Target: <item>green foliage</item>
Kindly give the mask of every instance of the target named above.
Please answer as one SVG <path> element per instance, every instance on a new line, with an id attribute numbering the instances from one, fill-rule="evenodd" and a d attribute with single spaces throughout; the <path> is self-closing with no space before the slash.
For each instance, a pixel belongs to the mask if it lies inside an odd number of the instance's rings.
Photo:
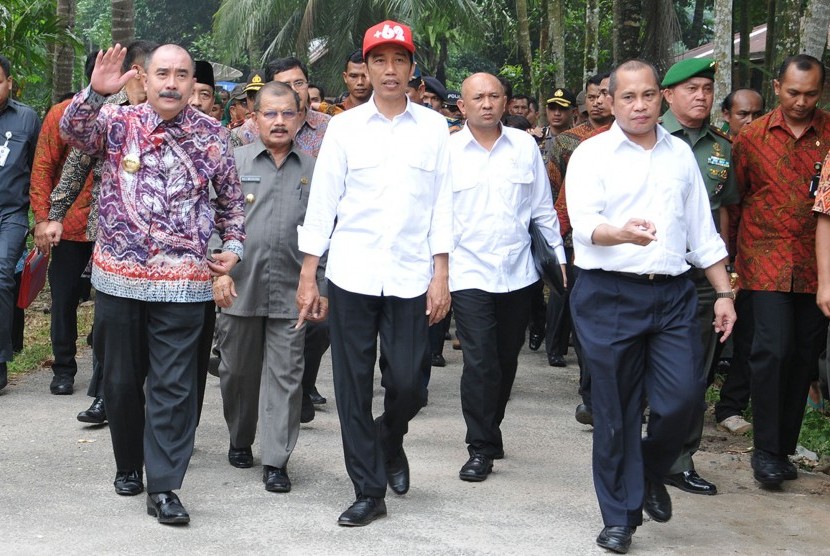
<path id="1" fill-rule="evenodd" d="M 19 90 L 17 94 L 19 99 L 42 113 L 49 106 L 51 93 L 48 78 L 51 74 L 52 62 L 50 52 L 50 46 L 57 43 L 77 46 L 79 41 L 62 27 L 57 17 L 55 0 L 5 0 L 0 6 L 0 49 L 12 64 L 12 77 Z"/>
<path id="2" fill-rule="evenodd" d="M 86 52 L 107 48 L 111 45 L 111 0 L 77 0 L 76 15 L 76 32 L 83 43 Z"/>
<path id="3" fill-rule="evenodd" d="M 830 418 L 820 412 L 808 407 L 806 410 L 799 437 L 799 444 L 821 456 L 824 455 L 830 455 Z"/>

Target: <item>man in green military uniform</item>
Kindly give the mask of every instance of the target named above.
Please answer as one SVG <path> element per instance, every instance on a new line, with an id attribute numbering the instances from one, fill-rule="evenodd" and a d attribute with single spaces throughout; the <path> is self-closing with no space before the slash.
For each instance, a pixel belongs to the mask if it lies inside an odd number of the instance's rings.
<path id="1" fill-rule="evenodd" d="M 709 117 L 714 101 L 714 85 L 715 63 L 711 58 L 697 58 L 680 61 L 669 69 L 662 83 L 664 99 L 669 106 L 661 121 L 662 126 L 671 134 L 686 141 L 691 147 L 700 169 L 707 189 L 715 227 L 728 245 L 729 217 L 726 206 L 739 203 L 739 198 L 731 167 L 731 143 L 728 136 L 710 124 Z M 716 486 L 700 477 L 695 470 L 692 457 L 699 447 L 703 428 L 703 413 L 699 423 L 690 431 L 682 452 L 667 476 L 665 483 L 691 493 L 713 495 L 717 493 Z M 690 272 L 698 293 L 698 316 L 704 349 L 704 364 L 701 370 L 701 380 L 706 381 L 712 361 L 717 338 L 711 325 L 714 314 L 715 292 L 706 280 L 703 270 L 693 268 Z"/>

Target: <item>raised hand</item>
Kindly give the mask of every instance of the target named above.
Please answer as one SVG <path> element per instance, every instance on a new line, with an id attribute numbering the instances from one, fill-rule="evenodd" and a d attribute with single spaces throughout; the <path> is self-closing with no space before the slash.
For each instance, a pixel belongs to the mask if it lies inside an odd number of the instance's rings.
<path id="1" fill-rule="evenodd" d="M 119 92 L 136 74 L 138 70 L 132 69 L 122 74 L 122 66 L 126 53 L 127 49 L 118 44 L 104 52 L 99 52 L 96 59 L 90 82 L 92 90 L 97 93 L 104 96 L 110 95 Z"/>

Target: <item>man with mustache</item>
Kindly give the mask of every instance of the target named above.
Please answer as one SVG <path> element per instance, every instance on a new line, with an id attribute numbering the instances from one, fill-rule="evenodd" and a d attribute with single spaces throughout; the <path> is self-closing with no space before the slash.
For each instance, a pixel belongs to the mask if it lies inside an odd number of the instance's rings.
<path id="1" fill-rule="evenodd" d="M 663 114 L 661 122 L 666 131 L 690 145 L 706 185 L 714 224 L 724 241 L 728 246 L 729 215 L 726 206 L 738 204 L 739 199 L 731 166 L 731 143 L 728 137 L 708 122 L 714 99 L 714 83 L 715 61 L 708 58 L 682 60 L 670 68 L 662 82 L 664 98 L 670 109 Z M 665 479 L 665 483 L 694 494 L 715 495 L 717 487 L 697 474 L 692 457 L 699 447 L 703 428 L 703 414 L 700 414 L 691 431 L 676 431 L 687 436 L 682 452 Z M 692 268 L 690 277 L 694 281 L 698 296 L 698 317 L 704 356 L 701 375 L 706 381 L 713 361 L 717 338 L 711 325 L 714 314 L 715 293 L 702 268 Z"/>
<path id="2" fill-rule="evenodd" d="M 296 146 L 294 137 L 302 120 L 299 97 L 291 87 L 279 82 L 267 82 L 258 93 L 254 105 L 254 116 L 259 132 L 257 141 L 233 151 L 246 200 L 247 253 L 245 261 L 228 275 L 217 278 L 213 286 L 216 303 L 224 309 L 219 323 L 220 377 L 225 419 L 228 425 L 231 449 L 244 446 L 250 456 L 242 467 L 252 466 L 251 448 L 259 425 L 263 483 L 268 492 L 288 492 L 292 488 L 286 467 L 299 435 L 306 329 L 294 327 L 298 313 L 294 301 L 302 257 L 297 246 L 297 229 L 305 215 L 315 160 Z M 324 291 L 323 266 L 318 269 L 318 286 Z"/>
<path id="3" fill-rule="evenodd" d="M 197 420 L 197 343 L 203 326 L 205 302 L 212 299 L 211 275 L 227 274 L 243 256 L 244 204 L 227 131 L 215 120 L 188 105 L 195 81 L 193 60 L 186 50 L 176 45 L 159 46 L 148 57 L 145 86 L 148 102 L 135 106 L 104 105 L 105 96 L 118 92 L 138 72 L 134 69 L 121 73 L 125 50 L 119 44 L 98 55 L 90 86 L 77 94 L 61 119 L 61 134 L 72 144 L 90 155 L 104 158 L 99 197 L 99 227 L 93 255 L 92 282 L 97 291 L 93 345 L 103 369 L 104 392 L 118 476 L 136 476 L 140 493 L 142 467 L 146 467 L 147 512 L 164 524 L 188 524 L 190 517 L 174 491 L 180 488 L 192 454 Z M 207 243 L 215 225 L 223 241 L 222 250 L 207 259 Z M 210 186 L 217 192 L 213 203 L 208 196 Z"/>

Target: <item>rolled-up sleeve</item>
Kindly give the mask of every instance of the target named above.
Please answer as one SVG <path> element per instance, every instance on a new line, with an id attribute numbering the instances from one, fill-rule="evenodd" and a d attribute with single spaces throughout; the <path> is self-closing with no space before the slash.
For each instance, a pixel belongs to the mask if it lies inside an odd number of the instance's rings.
<path id="1" fill-rule="evenodd" d="M 684 214 L 686 221 L 688 251 L 685 257 L 688 262 L 696 267 L 705 269 L 717 263 L 729 255 L 721 237 L 716 230 L 711 215 L 710 205 L 707 192 L 693 155 L 689 149 L 684 161 L 688 168 L 687 179 L 692 185 L 686 200 Z"/>

